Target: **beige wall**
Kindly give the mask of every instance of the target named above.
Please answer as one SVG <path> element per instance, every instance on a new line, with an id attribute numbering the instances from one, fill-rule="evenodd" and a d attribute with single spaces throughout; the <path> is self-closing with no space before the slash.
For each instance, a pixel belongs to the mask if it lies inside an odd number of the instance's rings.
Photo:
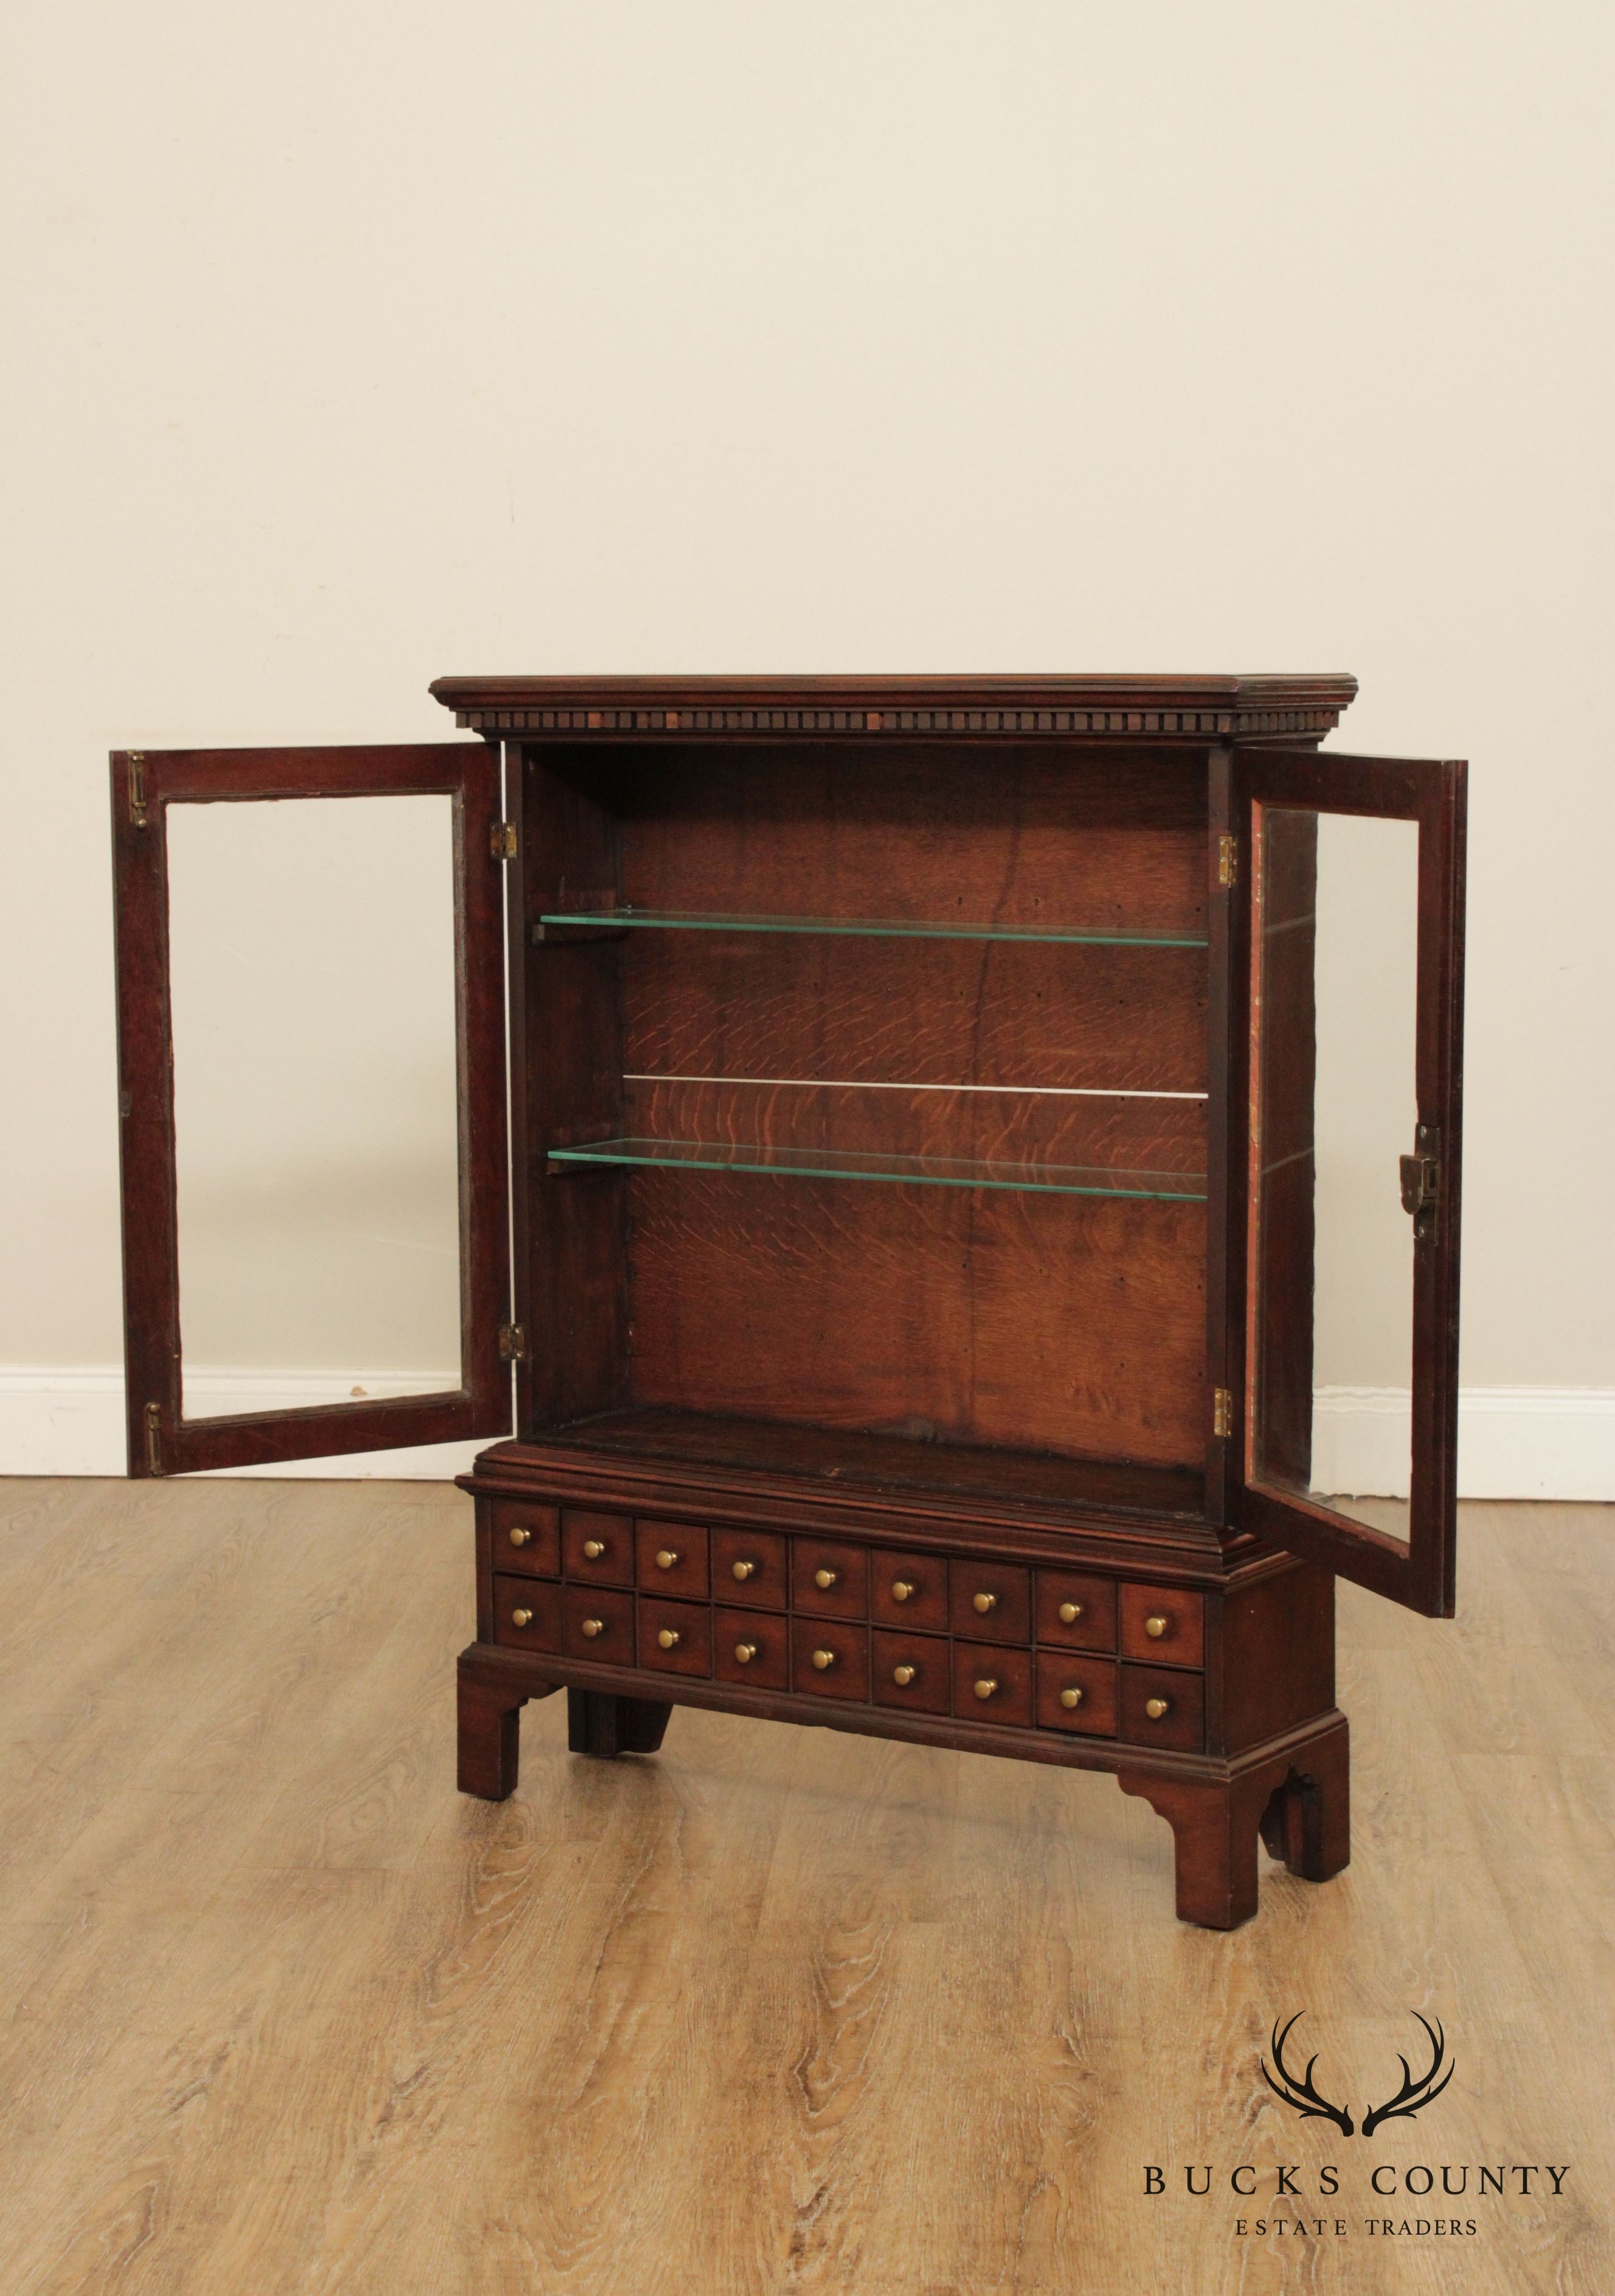
<path id="1" fill-rule="evenodd" d="M 1609 654 L 1611 616 L 1610 12 L 1603 7 L 962 4 L 414 7 L 86 4 L 16 11 L 4 94 L 11 192 L 4 745 L 4 1117 L 0 1362 L 107 1365 L 120 1348 L 104 752 L 112 745 L 434 738 L 451 730 L 424 689 L 443 670 L 1351 668 L 1364 687 L 1343 732 L 1352 746 L 1473 759 L 1466 1379 L 1480 1386 L 1615 1388 L 1614 1256 L 1602 1190 L 1611 1136 Z"/>

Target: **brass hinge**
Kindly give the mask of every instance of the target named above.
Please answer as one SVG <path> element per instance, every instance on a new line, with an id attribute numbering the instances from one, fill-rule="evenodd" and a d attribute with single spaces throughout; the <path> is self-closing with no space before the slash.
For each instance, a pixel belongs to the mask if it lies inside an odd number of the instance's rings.
<path id="1" fill-rule="evenodd" d="M 1421 1124 L 1416 1128 L 1414 1153 L 1399 1158 L 1400 1196 L 1403 1209 L 1413 1218 L 1415 1242 L 1429 1242 L 1435 1236 L 1440 1194 L 1440 1165 L 1438 1128 Z"/>
<path id="2" fill-rule="evenodd" d="M 507 1324 L 500 1327 L 498 1337 L 501 1361 L 514 1362 L 525 1360 L 527 1353 L 524 1329 L 520 1326 Z"/>
<path id="3" fill-rule="evenodd" d="M 514 824 L 501 821 L 494 824 L 490 834 L 490 848 L 493 857 L 502 861 L 516 858 L 518 849 L 518 834 Z"/>
<path id="4" fill-rule="evenodd" d="M 161 1416 L 160 1404 L 150 1401 L 144 1407 L 143 1416 L 148 1471 L 152 1476 L 161 1476 L 164 1472 L 161 1451 Z"/>
<path id="5" fill-rule="evenodd" d="M 1223 833 L 1218 838 L 1218 885 L 1224 888 L 1232 888 L 1236 882 L 1238 849 L 1237 840 L 1232 834 Z"/>
<path id="6" fill-rule="evenodd" d="M 1232 1435 L 1234 1423 L 1232 1393 L 1227 1388 L 1218 1387 L 1214 1389 L 1213 1406 L 1213 1433 L 1217 1439 L 1226 1439 Z"/>
<path id="7" fill-rule="evenodd" d="M 148 826 L 149 812 L 143 758 L 141 753 L 131 753 L 128 762 L 127 793 L 130 823 L 135 828 L 143 830 Z"/>

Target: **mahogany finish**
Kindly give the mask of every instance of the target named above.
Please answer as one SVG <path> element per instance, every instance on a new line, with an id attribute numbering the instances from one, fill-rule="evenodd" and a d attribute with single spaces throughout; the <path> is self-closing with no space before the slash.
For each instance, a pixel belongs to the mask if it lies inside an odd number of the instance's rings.
<path id="1" fill-rule="evenodd" d="M 461 1785 L 492 1800 L 515 1790 L 521 1704 L 565 1688 L 571 1750 L 598 1759 L 656 1751 L 674 1702 L 1113 1773 L 1174 1827 L 1180 1915 L 1226 1928 L 1255 1910 L 1258 1841 L 1311 1881 L 1336 1873 L 1349 1856 L 1347 1727 L 1333 1705 L 1333 1576 L 1340 1572 L 1431 1613 L 1452 1608 L 1463 884 L 1463 767 L 1316 753 L 1356 689 L 1350 678 L 445 679 L 433 690 L 484 742 L 414 751 L 252 752 L 113 761 L 133 1472 L 508 1430 L 501 1351 L 514 1363 L 515 1429 L 463 1481 L 476 1501 L 477 1638 L 460 1661 Z M 161 821 L 168 802 L 443 787 L 456 793 L 467 1376 L 463 1396 L 182 1425 Z M 1414 1229 L 1414 1482 L 1406 1546 L 1348 1520 L 1312 1490 L 1316 816 L 1321 809 L 1416 821 L 1420 835 L 1417 1115 L 1439 1189 Z M 862 1158 L 883 1177 L 553 1160 L 620 1138 L 704 1144 L 707 1161 Z M 502 973 L 513 1059 L 509 1096 L 514 1298 L 504 1296 L 498 1018 Z"/>
<path id="2" fill-rule="evenodd" d="M 560 1510 L 553 1506 L 535 1506 L 519 1501 L 495 1504 L 488 1510 L 488 1527 L 496 1568 L 507 1571 L 527 1573 L 540 1578 L 558 1578 L 561 1570 Z"/>
<path id="3" fill-rule="evenodd" d="M 783 1690 L 789 1687 L 790 1656 L 786 1625 L 783 1617 L 719 1608 L 714 1611 L 712 1632 L 714 1660 L 713 1670 L 717 1679 L 762 1688 Z"/>

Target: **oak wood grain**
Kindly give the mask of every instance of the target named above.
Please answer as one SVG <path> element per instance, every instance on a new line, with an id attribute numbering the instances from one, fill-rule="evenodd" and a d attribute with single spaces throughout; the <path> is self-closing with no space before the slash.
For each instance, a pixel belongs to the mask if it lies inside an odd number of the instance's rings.
<path id="1" fill-rule="evenodd" d="M 1198 1465 L 1203 1454 L 1205 1212 L 1201 1205 L 648 1170 L 630 1180 L 636 1319 L 633 1338 L 633 1387 L 637 1404 L 750 1416 L 1171 1466 Z"/>

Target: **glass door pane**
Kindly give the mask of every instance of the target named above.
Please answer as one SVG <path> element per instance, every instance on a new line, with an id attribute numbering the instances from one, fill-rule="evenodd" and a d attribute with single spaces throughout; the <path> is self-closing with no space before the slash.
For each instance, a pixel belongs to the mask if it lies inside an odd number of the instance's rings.
<path id="1" fill-rule="evenodd" d="M 1416 822 L 1260 804 L 1255 808 L 1252 939 L 1255 1081 L 1250 1168 L 1252 1198 L 1247 1480 L 1302 1496 L 1406 1544 L 1412 1475 L 1414 1248 L 1412 1221 L 1401 1205 L 1399 1168 L 1415 1134 L 1419 826 Z"/>
<path id="2" fill-rule="evenodd" d="M 173 804 L 168 814 L 170 962 L 184 1417 L 190 1421 L 283 1406 L 457 1391 L 461 1384 L 460 1250 L 452 798 L 439 793 L 257 803 Z"/>

